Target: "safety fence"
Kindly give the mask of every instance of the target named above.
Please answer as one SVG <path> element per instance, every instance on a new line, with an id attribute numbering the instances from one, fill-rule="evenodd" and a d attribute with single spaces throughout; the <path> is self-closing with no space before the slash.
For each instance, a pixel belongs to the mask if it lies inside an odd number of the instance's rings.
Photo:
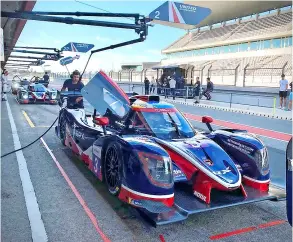
<path id="1" fill-rule="evenodd" d="M 258 94 L 245 93 L 214 90 L 211 94 L 211 101 L 226 103 L 232 108 L 232 104 L 238 104 L 242 105 L 262 107 L 269 108 L 276 108 L 279 102 L 277 95 L 265 95 L 260 93 Z M 144 85 L 136 83 L 118 83 L 121 88 L 126 92 L 130 93 L 133 92 L 140 94 L 151 94 L 163 96 L 167 98 L 169 97 L 173 97 L 173 93 L 170 88 L 158 87 L 150 87 L 146 90 Z M 175 98 L 182 98 L 186 100 L 194 98 L 194 88 L 190 86 L 186 86 L 185 88 L 181 89 L 175 89 Z"/>
<path id="2" fill-rule="evenodd" d="M 238 66 L 234 69 L 217 69 L 212 67 L 205 69 L 188 69 L 184 78 L 187 85 L 194 85 L 196 77 L 199 77 L 202 84 L 206 84 L 206 78 L 209 76 L 215 85 L 236 86 L 243 86 L 247 87 L 251 86 L 264 87 L 278 87 L 281 74 L 284 73 L 284 68 L 261 68 L 255 69 L 247 67 L 242 70 L 238 69 Z M 142 83 L 146 77 L 150 80 L 154 77 L 154 78 L 159 80 L 163 72 L 160 70 L 144 69 L 141 71 L 130 70 L 110 71 L 106 72 L 107 75 L 111 77 L 114 81 L 119 82 L 123 82 Z M 66 71 L 61 73 L 50 73 L 51 77 L 56 78 L 69 78 L 69 75 Z M 83 79 L 87 80 L 92 78 L 97 72 L 84 72 Z M 290 82 L 292 78 L 292 69 L 288 68 L 285 72 L 287 78 Z"/>

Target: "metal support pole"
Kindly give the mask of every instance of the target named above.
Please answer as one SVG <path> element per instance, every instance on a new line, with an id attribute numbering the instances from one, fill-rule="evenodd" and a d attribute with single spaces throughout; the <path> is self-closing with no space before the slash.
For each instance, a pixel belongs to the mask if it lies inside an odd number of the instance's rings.
<path id="1" fill-rule="evenodd" d="M 110 27 L 128 29 L 139 30 L 141 29 L 141 25 L 134 24 L 122 23 L 109 22 L 92 20 L 84 19 L 78 19 L 70 17 L 62 17 L 48 16 L 36 14 L 33 12 L 9 12 L 1 11 L 1 16 L 4 17 L 18 19 L 43 21 L 48 22 L 52 22 L 63 23 L 73 25 L 73 24 L 86 25 L 97 26 L 106 27 Z M 56 11 L 53 15 L 57 15 Z M 70 13 L 66 13 L 67 16 Z"/>
<path id="2" fill-rule="evenodd" d="M 246 74 L 246 70 L 249 65 L 248 63 L 244 68 L 243 81 L 243 87 L 245 87 L 245 82 Z"/>
<path id="3" fill-rule="evenodd" d="M 230 109 L 232 106 L 232 95 L 234 94 L 230 93 Z"/>
<path id="4" fill-rule="evenodd" d="M 200 78 L 201 82 L 201 86 L 203 82 L 203 72 L 206 66 L 206 64 L 201 70 L 201 75 L 200 73 L 201 76 Z"/>
<path id="5" fill-rule="evenodd" d="M 142 69 L 141 74 L 141 82 L 143 82 L 143 77 L 144 69 Z"/>
<path id="6" fill-rule="evenodd" d="M 157 80 L 159 80 L 159 69 L 157 69 Z"/>
<path id="7" fill-rule="evenodd" d="M 130 84 L 131 80 L 131 68 L 128 72 L 128 79 L 129 79 L 128 81 Z"/>
<path id="8" fill-rule="evenodd" d="M 211 65 L 208 70 L 208 77 L 211 77 L 210 73 L 212 66 L 213 65 Z"/>
<path id="9" fill-rule="evenodd" d="M 238 70 L 240 65 L 239 63 L 235 69 L 235 75 L 234 86 L 236 86 L 238 78 Z"/>
<path id="10" fill-rule="evenodd" d="M 193 66 L 192 65 L 191 72 L 191 85 L 193 85 L 194 77 L 194 71 L 195 67 Z"/>
<path id="11" fill-rule="evenodd" d="M 123 71 L 118 71 L 118 82 L 121 81 L 121 72 Z"/>
<path id="12" fill-rule="evenodd" d="M 287 66 L 288 62 L 286 62 L 282 68 L 282 74 L 286 73 L 285 72 L 285 67 Z"/>

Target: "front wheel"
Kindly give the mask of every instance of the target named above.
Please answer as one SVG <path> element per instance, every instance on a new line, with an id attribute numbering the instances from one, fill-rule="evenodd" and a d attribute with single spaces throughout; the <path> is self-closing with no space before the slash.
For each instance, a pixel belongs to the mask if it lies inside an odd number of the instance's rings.
<path id="1" fill-rule="evenodd" d="M 120 192 L 122 183 L 122 173 L 123 155 L 120 148 L 118 144 L 114 142 L 113 142 L 108 145 L 108 146 L 106 151 L 104 163 L 103 164 L 104 176 L 106 184 L 107 184 L 108 190 L 112 195 L 118 196 Z"/>
<path id="2" fill-rule="evenodd" d="M 62 144 L 65 146 L 66 132 L 66 121 L 64 117 L 64 116 L 63 112 L 60 116 L 59 121 L 60 138 Z"/>

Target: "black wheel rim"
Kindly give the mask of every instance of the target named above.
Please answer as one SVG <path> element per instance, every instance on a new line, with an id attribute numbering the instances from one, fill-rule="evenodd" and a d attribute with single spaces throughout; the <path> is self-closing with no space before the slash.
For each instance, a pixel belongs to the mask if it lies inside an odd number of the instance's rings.
<path id="1" fill-rule="evenodd" d="M 105 170 L 106 180 L 110 190 L 114 192 L 116 191 L 117 186 L 119 186 L 120 179 L 119 166 L 119 158 L 116 150 L 114 147 L 110 147 L 108 150 L 106 158 Z"/>

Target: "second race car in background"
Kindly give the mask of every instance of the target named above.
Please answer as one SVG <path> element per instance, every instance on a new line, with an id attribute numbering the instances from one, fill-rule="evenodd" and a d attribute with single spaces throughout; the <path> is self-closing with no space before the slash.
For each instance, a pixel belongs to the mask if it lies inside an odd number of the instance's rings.
<path id="1" fill-rule="evenodd" d="M 17 90 L 16 99 L 20 104 L 38 103 L 49 104 L 57 104 L 57 90 L 53 89 L 49 89 L 44 86 L 43 84 L 35 83 L 30 83 L 30 84 L 26 86 L 22 86 Z"/>

